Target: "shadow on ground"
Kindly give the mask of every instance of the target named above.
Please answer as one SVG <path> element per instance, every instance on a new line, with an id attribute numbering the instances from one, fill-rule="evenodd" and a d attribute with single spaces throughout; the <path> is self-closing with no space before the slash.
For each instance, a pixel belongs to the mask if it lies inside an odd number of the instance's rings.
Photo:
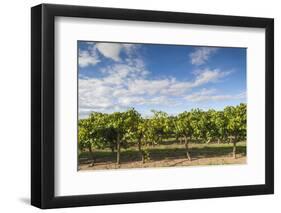
<path id="1" fill-rule="evenodd" d="M 199 148 L 195 147 L 189 149 L 189 152 L 192 158 L 192 159 L 209 158 L 213 157 L 232 156 L 232 146 L 226 147 L 221 147 L 209 146 L 207 145 Z M 186 153 L 184 147 L 182 148 L 170 148 L 160 149 L 154 148 L 149 150 L 150 160 L 152 161 L 167 160 L 171 160 L 180 158 L 184 157 Z M 116 162 L 116 153 L 100 151 L 96 151 L 94 154 L 96 163 L 112 163 Z M 140 153 L 136 150 L 122 150 L 121 155 L 121 162 L 125 163 L 129 162 L 133 162 L 140 161 L 141 157 Z M 246 146 L 241 145 L 237 145 L 237 149 L 236 154 L 242 156 L 246 156 Z M 80 156 L 79 163 L 83 164 L 84 163 L 89 163 L 89 153 L 85 152 Z"/>
<path id="2" fill-rule="evenodd" d="M 25 198 L 19 198 L 19 201 L 27 205 L 30 205 L 31 203 L 29 198 L 23 197 Z"/>

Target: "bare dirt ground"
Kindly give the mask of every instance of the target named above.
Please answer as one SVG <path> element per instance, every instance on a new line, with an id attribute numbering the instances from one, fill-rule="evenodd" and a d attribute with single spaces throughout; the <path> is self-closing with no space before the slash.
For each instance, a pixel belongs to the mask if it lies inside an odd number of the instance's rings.
<path id="1" fill-rule="evenodd" d="M 245 164 L 246 162 L 246 157 L 244 156 L 240 156 L 238 155 L 236 159 L 234 159 L 230 156 L 222 156 L 218 157 L 202 158 L 192 159 L 192 161 L 189 161 L 189 160 L 185 158 L 175 159 L 167 159 L 155 161 L 149 161 L 143 164 L 141 161 L 130 162 L 126 162 L 122 163 L 118 166 L 114 162 L 108 163 L 98 163 L 93 166 L 91 166 L 91 164 L 84 163 L 86 164 L 80 164 L 79 166 L 79 170 L 92 170 L 113 169 L 117 169 L 138 168 L 163 167 L 170 167 L 191 166 L 216 165 L 237 164 Z"/>
<path id="2" fill-rule="evenodd" d="M 222 165 L 233 164 L 246 164 L 246 142 L 241 142 L 237 144 L 236 159 L 232 158 L 232 144 L 190 144 L 190 154 L 193 160 L 189 161 L 186 157 L 185 150 L 182 144 L 171 144 L 159 145 L 156 147 L 149 147 L 150 159 L 143 163 L 142 163 L 140 155 L 136 147 L 131 147 L 126 150 L 122 150 L 121 155 L 121 164 L 116 166 L 116 153 L 113 153 L 109 150 L 95 150 L 94 156 L 95 162 L 93 167 L 88 152 L 83 152 L 79 154 L 79 164 L 78 169 L 79 171 L 90 170 L 122 169 L 135 168 L 171 167 L 192 166 Z"/>

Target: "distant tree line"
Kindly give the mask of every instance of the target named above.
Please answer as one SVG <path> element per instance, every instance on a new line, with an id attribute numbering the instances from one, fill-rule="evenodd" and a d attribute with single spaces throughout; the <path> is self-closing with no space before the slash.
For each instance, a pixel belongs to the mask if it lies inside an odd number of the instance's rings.
<path id="1" fill-rule="evenodd" d="M 196 109 L 189 111 L 185 111 L 175 116 L 169 115 L 165 112 L 152 110 L 153 115 L 149 118 L 145 118 L 133 108 L 123 112 L 105 113 L 97 112 L 93 112 L 88 118 L 79 120 L 79 129 L 78 133 L 79 149 L 82 151 L 87 150 L 91 155 L 91 161 L 94 166 L 95 158 L 94 150 L 109 148 L 116 154 L 116 163 L 120 165 L 120 159 L 121 149 L 125 149 L 131 146 L 137 146 L 143 163 L 149 158 L 149 147 L 163 144 L 165 140 L 173 138 L 184 145 L 185 149 L 185 157 L 189 160 L 193 159 L 188 149 L 190 141 L 197 143 L 201 142 L 208 143 L 212 142 L 221 143 L 233 143 L 233 158 L 236 158 L 236 143 L 246 139 L 247 117 L 246 108 L 246 104 L 242 103 L 240 105 L 234 106 L 227 106 L 221 111 L 211 109 L 207 111 Z"/>

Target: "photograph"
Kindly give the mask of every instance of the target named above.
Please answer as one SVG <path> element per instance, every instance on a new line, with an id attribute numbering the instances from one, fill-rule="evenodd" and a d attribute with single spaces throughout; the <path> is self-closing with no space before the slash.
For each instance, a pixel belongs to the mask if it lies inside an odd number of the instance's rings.
<path id="1" fill-rule="evenodd" d="M 247 164 L 247 111 L 246 58 L 247 48 L 231 47 L 221 47 L 163 44 L 122 43 L 114 42 L 92 41 L 77 41 L 78 103 L 78 159 L 77 171 L 92 170 L 142 168 L 192 166 L 202 166 L 238 164 Z"/>
<path id="2" fill-rule="evenodd" d="M 19 97 L 30 101 L 30 147 L 28 154 L 31 158 L 27 177 L 31 186 L 29 191 L 31 205 L 43 209 L 107 205 L 158 202 L 188 200 L 218 198 L 274 194 L 274 130 L 274 104 L 274 49 L 274 13 L 261 13 L 255 9 L 242 13 L 229 10 L 223 14 L 210 4 L 203 4 L 200 12 L 197 7 L 178 10 L 172 7 L 153 7 L 151 1 L 149 7 L 136 8 L 127 5 L 88 5 L 40 4 L 31 6 L 29 35 L 31 60 L 27 60 L 31 75 L 23 75 L 28 77 L 30 98 L 16 95 L 7 95 L 17 102 L 14 106 L 19 107 Z M 7 88 L 11 87 L 14 78 L 7 78 Z M 244 204 L 249 204 L 249 200 L 242 198 Z M 251 211 L 254 201 L 246 209 Z"/>
<path id="3" fill-rule="evenodd" d="M 31 181 L 30 204 L 42 209 L 171 201 L 274 194 L 274 50 L 274 18 L 264 17 L 254 13 L 240 14 L 230 10 L 224 14 L 210 10 L 210 4 L 200 13 L 190 10 L 175 10 L 171 7 L 167 10 L 143 8 L 97 6 L 53 4 L 44 3 L 31 7 L 31 77 L 30 81 L 31 121 L 31 151 L 30 172 Z M 19 102 L 17 96 L 10 96 Z M 249 204 L 244 198 L 240 201 Z"/>

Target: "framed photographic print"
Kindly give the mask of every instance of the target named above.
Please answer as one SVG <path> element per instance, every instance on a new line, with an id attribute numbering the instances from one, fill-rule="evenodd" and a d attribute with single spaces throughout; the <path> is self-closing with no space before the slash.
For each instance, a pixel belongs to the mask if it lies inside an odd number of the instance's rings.
<path id="1" fill-rule="evenodd" d="M 31 36 L 32 42 L 31 84 L 32 107 L 31 174 L 31 204 L 40 208 L 52 208 L 97 205 L 146 202 L 268 194 L 273 194 L 274 187 L 274 20 L 269 18 L 245 17 L 107 8 L 43 4 L 31 8 Z"/>

